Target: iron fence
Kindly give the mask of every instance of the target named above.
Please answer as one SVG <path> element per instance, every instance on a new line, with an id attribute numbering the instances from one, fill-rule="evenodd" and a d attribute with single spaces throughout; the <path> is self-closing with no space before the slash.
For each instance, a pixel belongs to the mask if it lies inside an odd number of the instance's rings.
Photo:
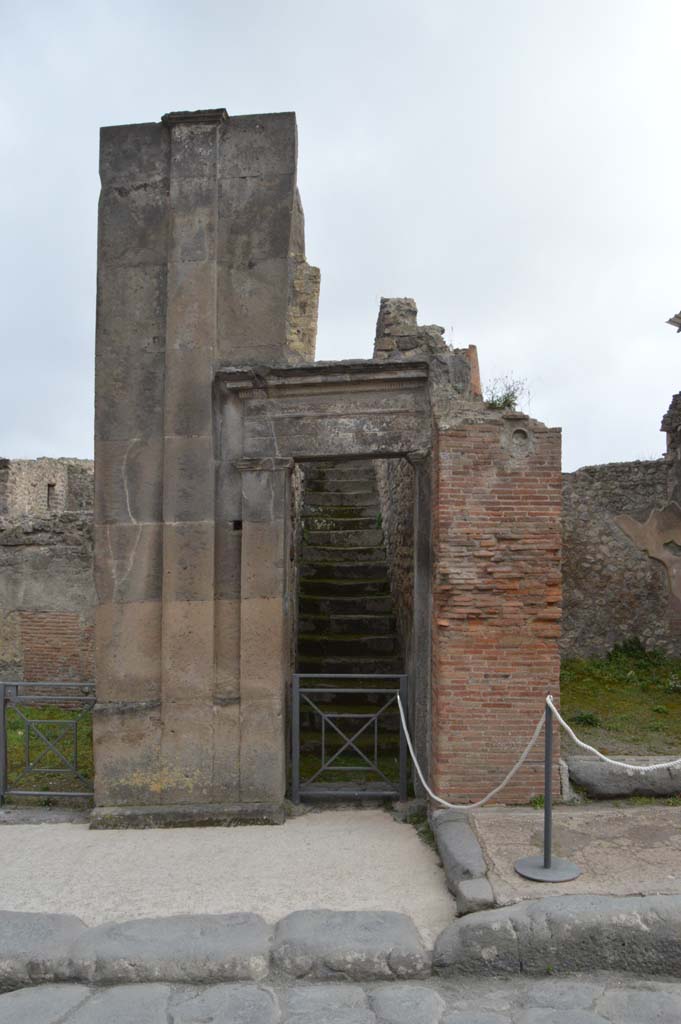
<path id="1" fill-rule="evenodd" d="M 91 747 L 91 724 L 87 716 L 96 701 L 93 683 L 33 682 L 16 683 L 0 683 L 0 804 L 9 796 L 89 798 L 92 793 L 92 778 L 83 772 L 82 763 L 84 731 Z M 79 789 L 25 787 L 36 779 L 71 778 L 73 785 L 80 783 Z M 65 715 L 56 717 L 54 711 L 63 711 Z M 43 716 L 35 715 L 42 710 Z"/>
<path id="2" fill-rule="evenodd" d="M 292 765 L 291 798 L 297 804 L 303 796 L 327 797 L 338 796 L 352 798 L 373 797 L 407 799 L 408 775 L 408 750 L 403 732 L 399 725 L 399 780 L 394 783 L 379 766 L 380 748 L 380 727 L 391 710 L 397 711 L 397 695 L 407 709 L 407 675 L 384 675 L 295 673 L 292 682 Z M 319 725 L 320 766 L 308 777 L 301 779 L 301 714 L 303 710 L 311 711 Z M 329 772 L 355 774 L 361 772 L 377 780 L 363 786 L 351 785 L 332 786 L 322 781 Z M 325 703 L 333 696 L 369 698 L 376 701 L 376 708 L 339 710 Z M 345 754 L 352 755 L 355 764 L 346 764 L 341 760 Z M 350 680 L 360 681 L 365 685 L 346 685 Z M 391 679 L 398 685 L 391 687 L 384 685 Z M 317 685 L 300 685 L 306 679 Z M 368 751 L 357 744 L 362 739 Z M 339 681 L 341 685 L 331 685 L 331 681 Z M 366 686 L 366 682 L 383 684 Z M 336 746 L 329 743 L 330 735 Z"/>

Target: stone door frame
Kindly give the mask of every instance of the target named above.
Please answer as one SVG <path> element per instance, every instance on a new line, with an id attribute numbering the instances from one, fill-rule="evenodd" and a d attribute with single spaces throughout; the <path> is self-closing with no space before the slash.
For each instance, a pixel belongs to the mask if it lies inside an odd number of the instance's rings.
<path id="1" fill-rule="evenodd" d="M 240 615 L 239 694 L 244 729 L 250 724 L 247 704 L 254 689 L 262 700 L 268 687 L 280 718 L 257 751 L 265 765 L 271 760 L 271 785 L 278 769 L 288 779 L 289 747 L 288 714 L 292 671 L 293 619 L 291 612 L 291 504 L 290 481 L 294 466 L 329 460 L 339 464 L 349 461 L 406 458 L 414 469 L 414 581 L 412 640 L 409 664 L 405 665 L 410 687 L 410 726 L 423 772 L 429 771 L 431 740 L 431 670 L 433 474 L 431 454 L 431 418 L 428 363 L 377 364 L 370 360 L 280 368 L 225 368 L 216 374 L 216 424 L 218 460 L 216 488 L 216 528 L 227 537 L 236 522 L 240 539 L 239 605 Z M 273 656 L 262 641 L 268 629 L 278 649 Z M 276 605 L 274 617 L 262 617 L 269 604 Z M 242 752 L 251 748 L 242 733 Z M 255 715 L 261 729 L 266 728 L 262 716 Z"/>

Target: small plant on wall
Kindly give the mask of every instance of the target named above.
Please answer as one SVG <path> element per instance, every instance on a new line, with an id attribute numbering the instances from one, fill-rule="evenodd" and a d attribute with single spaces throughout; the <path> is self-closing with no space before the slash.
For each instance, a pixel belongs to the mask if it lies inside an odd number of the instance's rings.
<path id="1" fill-rule="evenodd" d="M 529 400 L 529 391 L 526 379 L 516 378 L 506 375 L 494 379 L 485 386 L 483 398 L 488 408 L 514 411 L 518 409 L 522 399 Z"/>

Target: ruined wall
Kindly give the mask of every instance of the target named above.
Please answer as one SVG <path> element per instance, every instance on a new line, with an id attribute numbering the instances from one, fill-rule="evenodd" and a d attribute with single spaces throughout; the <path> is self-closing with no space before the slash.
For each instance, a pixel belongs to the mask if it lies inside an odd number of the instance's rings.
<path id="1" fill-rule="evenodd" d="M 670 461 L 663 459 L 617 463 L 584 467 L 563 477 L 563 559 L 564 611 L 561 650 L 565 657 L 603 657 L 616 644 L 637 637 L 646 645 L 681 657 L 681 618 L 671 601 L 669 570 L 663 563 L 649 554 L 625 529 L 629 520 L 643 525 L 651 514 L 666 507 L 672 486 L 670 478 Z"/>
<path id="2" fill-rule="evenodd" d="M 434 459 L 436 496 L 433 613 L 433 731 L 432 774 L 435 790 L 454 802 L 479 799 L 509 771 L 525 747 L 542 712 L 546 693 L 559 693 L 560 571 L 560 526 L 561 504 L 560 433 L 517 413 L 501 414 L 471 407 L 467 414 L 462 410 L 448 422 L 440 419 Z M 537 748 L 500 798 L 505 802 L 524 802 L 542 790 L 542 750 Z"/>
<path id="3" fill-rule="evenodd" d="M 94 591 L 92 513 L 63 512 L 55 515 L 39 517 L 22 517 L 18 520 L 0 519 L 0 681 L 90 681 L 94 680 L 93 639 L 95 597 Z"/>
<path id="4" fill-rule="evenodd" d="M 661 430 L 666 433 L 667 441 L 666 459 L 668 470 L 668 497 L 681 505 L 681 391 L 673 396 L 670 406 L 662 420 Z"/>
<path id="5" fill-rule="evenodd" d="M 444 340 L 444 328 L 437 325 L 419 325 L 416 302 L 411 298 L 383 298 L 380 303 L 375 333 L 373 357 L 375 361 L 397 363 L 421 359 L 429 364 L 431 399 L 436 406 L 440 395 L 445 408 L 460 398 L 475 398 L 481 395 L 480 378 L 475 346 L 464 349 L 451 349 Z M 385 540 L 389 558 L 391 589 L 396 611 L 399 636 L 407 668 L 411 670 L 414 576 L 414 469 L 404 458 L 375 461 Z"/>
<path id="6" fill-rule="evenodd" d="M 34 460 L 0 460 L 0 679 L 7 681 L 92 681 L 94 677 L 93 652 L 94 603 L 92 510 L 93 502 L 93 463 L 87 460 L 42 458 Z"/>
<path id="7" fill-rule="evenodd" d="M 39 458 L 32 460 L 0 460 L 0 515 L 6 515 L 14 519 L 24 516 L 37 516 L 81 509 L 92 510 L 94 483 L 94 466 L 93 461 L 67 458 Z"/>
<path id="8" fill-rule="evenodd" d="M 480 375 L 476 347 L 472 345 L 464 349 L 450 348 L 444 338 L 444 328 L 437 325 L 418 325 L 417 320 L 417 309 L 415 301 L 410 298 L 383 298 L 380 301 L 375 337 L 373 358 L 380 361 L 396 362 L 408 360 L 427 359 L 431 366 L 431 377 L 445 385 L 448 404 L 455 395 L 466 397 L 481 397 Z"/>
<path id="9" fill-rule="evenodd" d="M 304 215 L 299 192 L 296 190 L 293 210 L 289 256 L 291 264 L 289 300 L 286 327 L 286 340 L 288 349 L 299 356 L 302 361 L 313 361 L 315 356 L 320 286 L 320 269 L 308 264 L 305 257 L 305 242 Z"/>
<path id="10" fill-rule="evenodd" d="M 398 635 L 406 668 L 410 665 L 412 632 L 414 576 L 414 470 L 405 458 L 375 460 L 374 465 L 376 475 L 381 509 L 382 525 L 388 557 L 391 591 L 396 615 Z"/>

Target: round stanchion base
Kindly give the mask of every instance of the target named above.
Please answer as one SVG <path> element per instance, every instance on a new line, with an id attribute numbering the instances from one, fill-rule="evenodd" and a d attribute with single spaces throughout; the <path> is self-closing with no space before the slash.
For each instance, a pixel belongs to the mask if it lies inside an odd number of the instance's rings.
<path id="1" fill-rule="evenodd" d="M 522 858 L 515 863 L 515 871 L 523 877 L 532 880 L 552 883 L 565 882 L 579 877 L 582 871 L 578 866 L 564 858 L 553 857 L 549 868 L 544 867 L 544 857 L 539 855 Z"/>

